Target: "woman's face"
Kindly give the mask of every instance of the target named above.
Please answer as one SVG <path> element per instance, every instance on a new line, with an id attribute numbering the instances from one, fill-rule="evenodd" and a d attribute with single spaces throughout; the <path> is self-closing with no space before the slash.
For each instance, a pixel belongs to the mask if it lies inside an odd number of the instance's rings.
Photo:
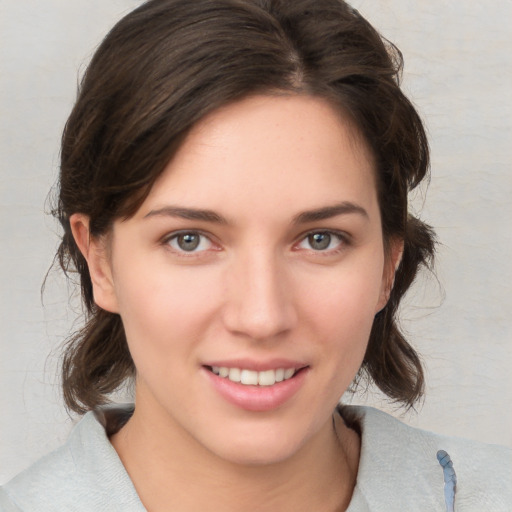
<path id="1" fill-rule="evenodd" d="M 287 459 L 330 428 L 332 410 L 353 379 L 362 362 L 375 314 L 384 306 L 394 266 L 393 257 L 386 264 L 372 158 L 352 126 L 325 101 L 305 96 L 268 97 L 258 95 L 218 110 L 197 124 L 133 218 L 114 223 L 108 250 L 97 270 L 92 269 L 96 301 L 103 308 L 120 314 L 136 369 L 136 413 L 151 425 L 178 436 L 222 458 L 241 463 L 265 463 Z"/>

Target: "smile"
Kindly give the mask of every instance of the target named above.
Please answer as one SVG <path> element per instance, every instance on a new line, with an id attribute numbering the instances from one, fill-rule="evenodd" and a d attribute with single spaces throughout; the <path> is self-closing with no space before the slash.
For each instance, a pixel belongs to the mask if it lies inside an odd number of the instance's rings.
<path id="1" fill-rule="evenodd" d="M 300 390 L 307 380 L 311 369 L 308 364 L 283 360 L 268 361 L 259 363 L 249 360 L 239 360 L 235 361 L 220 361 L 202 366 L 203 372 L 212 388 L 225 400 L 236 407 L 249 411 L 258 412 L 270 411 L 285 405 Z"/>
<path id="2" fill-rule="evenodd" d="M 297 370 L 294 368 L 280 368 L 261 371 L 255 371 L 247 369 L 233 367 L 233 368 L 226 367 L 212 366 L 211 370 L 214 374 L 227 379 L 233 382 L 245 385 L 258 386 L 272 386 L 277 383 L 290 379 L 296 374 Z"/>

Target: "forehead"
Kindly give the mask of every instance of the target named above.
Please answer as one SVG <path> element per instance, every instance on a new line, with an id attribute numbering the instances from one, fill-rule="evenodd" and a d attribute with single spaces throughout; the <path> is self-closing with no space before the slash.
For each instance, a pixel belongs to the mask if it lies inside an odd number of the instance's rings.
<path id="1" fill-rule="evenodd" d="M 255 213 L 268 208 L 304 210 L 342 201 L 362 202 L 368 207 L 376 203 L 376 192 L 374 166 L 371 154 L 352 122 L 325 100 L 309 96 L 254 96 L 226 106 L 210 114 L 195 125 L 152 189 L 141 209 L 142 214 L 152 208 L 178 201 L 180 205 L 221 210 L 232 208 L 234 214 L 250 210 Z"/>

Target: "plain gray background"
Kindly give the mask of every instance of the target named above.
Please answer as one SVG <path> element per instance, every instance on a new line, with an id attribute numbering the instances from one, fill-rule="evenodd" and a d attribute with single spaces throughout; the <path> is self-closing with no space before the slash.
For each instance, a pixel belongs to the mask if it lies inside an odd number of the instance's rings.
<path id="1" fill-rule="evenodd" d="M 432 146 L 432 180 L 425 203 L 425 189 L 415 196 L 414 206 L 425 220 L 436 227 L 441 243 L 436 271 L 444 292 L 433 277 L 423 277 L 408 298 L 402 322 L 427 365 L 428 389 L 424 405 L 406 415 L 383 402 L 373 390 L 353 401 L 373 403 L 390 410 L 410 424 L 441 432 L 512 446 L 512 296 L 511 292 L 512 218 L 512 51 L 512 4 L 510 0 L 456 2 L 445 0 L 356 0 L 352 4 L 405 53 L 404 87 L 426 121 Z M 141 2 L 133 0 L 1 0 L 0 7 L 0 408 L 0 482 L 4 481 L 65 439 L 73 421 L 63 410 L 57 375 L 58 350 L 77 315 L 68 301 L 68 284 L 55 272 L 50 273 L 42 306 L 40 288 L 58 242 L 58 227 L 46 213 L 46 196 L 57 175 L 60 132 L 74 100 L 78 73 L 83 70 L 94 49 L 114 21 Z"/>

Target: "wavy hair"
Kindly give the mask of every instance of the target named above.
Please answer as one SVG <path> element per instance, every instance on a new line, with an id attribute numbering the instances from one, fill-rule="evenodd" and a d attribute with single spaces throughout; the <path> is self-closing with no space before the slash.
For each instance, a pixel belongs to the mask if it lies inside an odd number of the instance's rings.
<path id="1" fill-rule="evenodd" d="M 396 321 L 397 306 L 422 265 L 430 265 L 434 252 L 433 230 L 408 213 L 408 193 L 428 175 L 429 151 L 425 131 L 418 113 L 400 89 L 402 57 L 398 49 L 383 38 L 356 10 L 340 0 L 149 0 L 118 22 L 99 46 L 81 81 L 77 101 L 66 124 L 62 139 L 58 202 L 54 211 L 64 230 L 57 257 L 65 273 L 78 272 L 86 316 L 85 326 L 69 338 L 63 357 L 63 392 L 68 408 L 81 413 L 108 401 L 108 396 L 135 373 L 120 317 L 95 306 L 88 266 L 73 239 L 69 219 L 76 212 L 89 216 L 91 237 L 106 234 L 115 219 L 133 216 L 191 128 L 207 114 L 224 105 L 254 94 L 306 94 L 324 98 L 348 114 L 374 154 L 384 242 L 396 236 L 404 241 L 403 255 L 386 308 L 377 314 L 359 376 L 367 374 L 389 398 L 411 406 L 421 395 L 425 381 L 419 357 L 400 331 Z"/>

